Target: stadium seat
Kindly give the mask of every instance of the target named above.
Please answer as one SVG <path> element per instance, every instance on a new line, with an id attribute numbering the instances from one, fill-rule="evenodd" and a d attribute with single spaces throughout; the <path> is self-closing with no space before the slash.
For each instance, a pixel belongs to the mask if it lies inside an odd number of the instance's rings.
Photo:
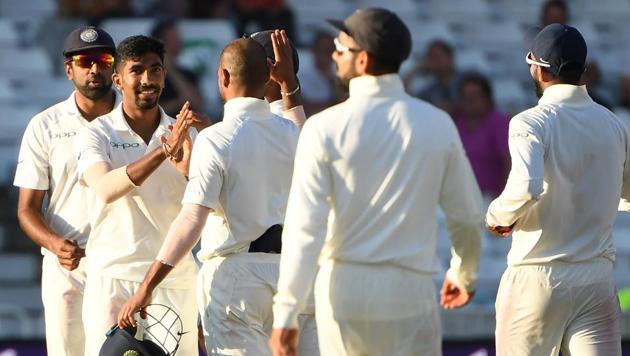
<path id="1" fill-rule="evenodd" d="M 134 35 L 148 35 L 155 21 L 154 19 L 148 18 L 111 18 L 103 21 L 100 26 L 104 30 L 110 34 L 116 45 L 125 38 Z"/>
<path id="2" fill-rule="evenodd" d="M 0 14 L 4 17 L 15 19 L 41 18 L 54 15 L 57 10 L 57 0 L 0 0 Z"/>
<path id="3" fill-rule="evenodd" d="M 20 283 L 37 282 L 40 270 L 40 259 L 36 255 L 28 254 L 0 254 L 0 270 L 5 271 L 9 271 L 12 273 L 6 273 L 0 274 L 0 283 L 11 282 L 22 282 Z"/>
<path id="4" fill-rule="evenodd" d="M 34 47 L 22 49 L 22 48 L 0 48 L 0 73 L 3 73 L 3 76 L 9 78 L 15 78 L 36 77 L 40 76 L 47 77 L 52 75 L 52 66 L 46 53 L 40 48 Z"/>
<path id="5" fill-rule="evenodd" d="M 0 339 L 27 339 L 34 336 L 33 333 L 33 324 L 26 309 L 17 305 L 9 304 L 0 304 Z"/>
<path id="6" fill-rule="evenodd" d="M 443 21 L 419 21 L 414 23 L 409 23 L 408 26 L 412 36 L 413 45 L 412 49 L 413 53 L 420 55 L 424 54 L 429 44 L 436 40 L 441 40 L 453 45 L 455 44 L 455 37 L 447 22 Z"/>

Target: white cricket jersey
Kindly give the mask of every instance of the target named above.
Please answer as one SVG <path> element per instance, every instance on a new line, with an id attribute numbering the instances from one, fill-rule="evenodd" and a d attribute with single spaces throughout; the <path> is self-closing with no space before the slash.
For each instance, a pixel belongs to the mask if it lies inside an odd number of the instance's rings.
<path id="1" fill-rule="evenodd" d="M 348 100 L 311 117 L 303 128 L 296 153 L 295 166 L 284 229 L 278 293 L 274 299 L 274 327 L 294 326 L 297 313 L 302 309 L 317 270 L 317 259 L 360 264 L 395 266 L 422 274 L 431 274 L 437 271 L 437 230 L 436 211 L 439 204 L 444 209 L 453 246 L 453 257 L 448 275 L 460 287 L 473 290 L 476 279 L 480 248 L 482 209 L 481 194 L 454 124 L 447 114 L 431 105 L 406 94 L 398 75 L 362 76 L 350 80 L 350 96 Z"/>
<path id="2" fill-rule="evenodd" d="M 88 200 L 90 196 L 87 188 L 78 183 L 75 142 L 78 134 L 88 122 L 82 116 L 76 104 L 74 91 L 68 99 L 48 108 L 32 118 L 25 131 L 20 150 L 14 183 L 18 187 L 47 191 L 48 197 L 48 207 L 43 213 L 45 219 L 52 231 L 69 240 L 77 241 L 80 247 L 85 248 L 90 230 L 90 225 L 88 221 Z"/>
<path id="3" fill-rule="evenodd" d="M 156 256 L 167 234 L 170 225 L 177 215 L 181 207 L 180 201 L 186 187 L 186 179 L 168 161 L 164 161 L 141 185 L 112 203 L 106 204 L 97 199 L 90 212 L 90 220 L 92 228 L 87 246 L 86 254 L 90 257 L 86 266 L 87 273 L 94 273 L 122 280 L 141 282 Z M 79 178 L 94 164 L 105 161 L 112 170 L 132 163 L 142 158 L 148 153 L 161 146 L 160 137 L 164 135 L 171 135 L 168 126 L 174 124 L 176 120 L 166 115 L 160 107 L 161 120 L 148 145 L 129 126 L 124 116 L 121 104 L 110 113 L 91 122 L 81 134 L 78 145 L 79 151 Z M 181 261 L 160 285 L 167 288 L 190 288 L 194 283 L 197 269 L 191 254 Z"/>
<path id="4" fill-rule="evenodd" d="M 611 233 L 620 198 L 630 199 L 630 136 L 622 122 L 611 112 L 591 99 L 584 86 L 557 84 L 547 88 L 538 105 L 515 116 L 510 122 L 509 143 L 512 166 L 504 192 L 489 205 L 486 221 L 492 226 L 509 226 L 515 223 L 512 239 L 512 246 L 508 255 L 508 265 L 543 263 L 552 261 L 577 262 L 602 257 L 614 260 L 615 250 L 613 246 Z"/>
<path id="5" fill-rule="evenodd" d="M 189 180 L 184 197 L 182 202 L 201 205 L 213 209 L 208 218 L 201 239 L 201 249 L 197 256 L 202 260 L 247 250 L 251 242 L 257 238 L 273 225 L 283 223 L 291 180 L 293 165 L 299 130 L 292 122 L 272 114 L 268 103 L 264 100 L 247 97 L 233 98 L 224 104 L 224 120 L 202 131 L 194 145 L 189 174 Z"/>

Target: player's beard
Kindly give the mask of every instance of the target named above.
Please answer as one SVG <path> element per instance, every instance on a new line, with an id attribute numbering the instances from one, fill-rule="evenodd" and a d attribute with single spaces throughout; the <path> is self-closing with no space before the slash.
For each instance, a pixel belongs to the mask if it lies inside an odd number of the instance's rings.
<path id="1" fill-rule="evenodd" d="M 157 106 L 161 92 L 160 88 L 156 86 L 151 85 L 140 88 L 136 91 L 135 103 L 136 107 L 141 109 L 146 110 L 152 109 Z M 146 90 L 148 89 L 152 89 L 158 92 L 157 93 L 154 99 L 141 99 L 139 96 L 142 90 Z"/>
<path id="2" fill-rule="evenodd" d="M 104 76 L 100 75 L 96 75 L 98 76 L 93 76 L 87 79 L 85 83 L 81 84 L 74 80 L 73 81 L 76 88 L 82 95 L 92 100 L 98 100 L 103 98 L 110 93 L 111 89 L 112 83 L 111 79 L 107 80 Z M 91 87 L 88 81 L 97 81 L 101 83 L 101 87 Z"/>
<path id="3" fill-rule="evenodd" d="M 337 77 L 336 76 L 338 86 L 346 92 L 350 91 L 349 90 L 349 86 L 350 80 L 354 78 L 359 76 L 359 75 L 354 69 L 354 67 L 349 68 L 348 72 L 342 74 L 339 72 L 339 68 L 337 64 L 334 65 L 336 65 L 336 69 Z"/>
<path id="4" fill-rule="evenodd" d="M 540 82 L 535 79 L 533 79 L 534 84 L 535 88 L 535 92 L 538 98 L 540 99 L 543 95 L 544 91 L 541 85 L 540 86 Z"/>

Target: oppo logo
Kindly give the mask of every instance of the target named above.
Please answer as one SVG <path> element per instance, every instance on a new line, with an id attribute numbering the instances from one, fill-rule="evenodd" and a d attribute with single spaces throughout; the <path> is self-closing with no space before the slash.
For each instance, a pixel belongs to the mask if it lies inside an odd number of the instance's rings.
<path id="1" fill-rule="evenodd" d="M 122 143 L 112 142 L 110 143 L 113 148 L 119 148 L 124 149 L 133 148 L 137 148 L 141 145 L 138 143 Z"/>
<path id="2" fill-rule="evenodd" d="M 58 139 L 69 138 L 75 136 L 76 136 L 77 133 L 74 131 L 68 131 L 70 132 L 51 133 L 49 133 L 51 139 Z"/>

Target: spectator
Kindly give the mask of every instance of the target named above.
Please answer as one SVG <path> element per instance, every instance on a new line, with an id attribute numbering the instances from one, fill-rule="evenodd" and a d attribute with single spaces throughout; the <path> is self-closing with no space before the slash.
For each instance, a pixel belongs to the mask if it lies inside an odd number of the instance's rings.
<path id="1" fill-rule="evenodd" d="M 134 15 L 130 0 L 59 0 L 59 12 L 62 16 L 69 17 L 77 17 L 86 19 L 90 25 L 97 26 L 103 20 L 110 17 L 128 17 Z"/>
<path id="2" fill-rule="evenodd" d="M 455 122 L 465 149 L 469 158 L 478 183 L 483 193 L 496 197 L 501 191 L 505 184 L 510 167 L 510 159 L 508 147 L 508 131 L 509 117 L 495 110 L 491 85 L 485 76 L 475 73 L 470 73 L 463 76 L 459 83 L 457 112 L 454 116 Z"/>
<path id="3" fill-rule="evenodd" d="M 435 105 L 448 112 L 452 113 L 457 90 L 457 76 L 455 68 L 454 51 L 452 47 L 444 41 L 440 40 L 436 40 L 429 45 L 424 59 L 405 78 L 405 82 L 408 83 L 417 75 L 429 76 L 430 80 L 429 84 L 418 92 L 412 94 Z"/>
<path id="4" fill-rule="evenodd" d="M 305 110 L 309 116 L 322 110 L 339 102 L 342 96 L 338 87 L 336 76 L 334 72 L 334 66 L 331 55 L 335 49 L 332 36 L 328 32 L 322 31 L 318 31 L 315 35 L 313 42 L 310 48 L 313 60 L 311 66 L 304 66 L 300 75 L 300 79 Z"/>
<path id="5" fill-rule="evenodd" d="M 293 13 L 283 0 L 234 0 L 230 2 L 230 16 L 234 24 L 237 34 L 251 33 L 272 28 L 279 28 L 284 29 L 287 34 L 293 41 L 297 41 L 295 29 L 295 23 Z"/>
<path id="6" fill-rule="evenodd" d="M 541 9 L 541 21 L 542 27 L 555 23 L 566 24 L 568 20 L 569 16 L 569 10 L 567 5 L 564 0 L 550 0 L 546 1 Z"/>
<path id="7" fill-rule="evenodd" d="M 151 32 L 151 36 L 160 40 L 163 42 L 166 50 L 164 63 L 167 74 L 164 88 L 160 100 L 161 106 L 168 115 L 175 117 L 184 103 L 189 100 L 192 109 L 198 111 L 202 110 L 204 106 L 203 99 L 198 83 L 197 75 L 193 72 L 177 64 L 177 57 L 181 51 L 182 44 L 175 20 L 170 19 L 166 20 L 158 21 Z"/>

